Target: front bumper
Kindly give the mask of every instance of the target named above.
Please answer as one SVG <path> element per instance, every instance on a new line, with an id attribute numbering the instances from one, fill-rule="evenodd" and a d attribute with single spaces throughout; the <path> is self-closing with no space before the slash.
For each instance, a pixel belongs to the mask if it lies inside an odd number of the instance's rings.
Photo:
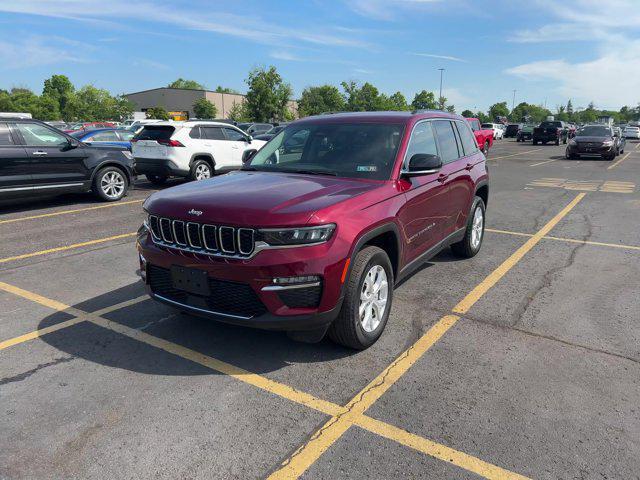
<path id="1" fill-rule="evenodd" d="M 311 330 L 328 326 L 339 314 L 342 303 L 342 274 L 345 267 L 347 253 L 340 255 L 332 245 L 335 238 L 324 244 L 296 248 L 265 250 L 249 259 L 237 259 L 214 257 L 184 252 L 155 244 L 147 233 L 138 236 L 137 248 L 141 258 L 141 268 L 147 293 L 156 300 L 196 315 L 227 323 L 264 329 L 293 331 L 298 330 Z M 153 272 L 158 269 L 168 271 L 175 265 L 207 271 L 207 279 L 220 287 L 212 287 L 210 297 L 203 297 L 182 292 L 171 296 L 172 285 L 160 290 L 152 279 Z M 283 290 L 273 290 L 273 279 L 279 277 L 291 277 L 313 275 L 321 277 L 321 292 L 315 306 L 292 306 L 291 300 L 283 295 Z M 228 290 L 228 285 L 237 286 L 237 290 Z M 170 283 L 165 274 L 164 286 Z M 224 298 L 214 297 L 218 291 Z"/>
<path id="2" fill-rule="evenodd" d="M 568 145 L 567 149 L 571 155 L 589 155 L 610 156 L 615 150 L 616 146 L 591 146 L 589 147 L 578 144 L 579 145 Z"/>
<path id="3" fill-rule="evenodd" d="M 147 174 L 163 176 L 185 176 L 189 174 L 189 171 L 181 169 L 172 161 L 167 159 L 161 159 L 139 158 L 135 157 L 135 170 L 137 174 Z"/>

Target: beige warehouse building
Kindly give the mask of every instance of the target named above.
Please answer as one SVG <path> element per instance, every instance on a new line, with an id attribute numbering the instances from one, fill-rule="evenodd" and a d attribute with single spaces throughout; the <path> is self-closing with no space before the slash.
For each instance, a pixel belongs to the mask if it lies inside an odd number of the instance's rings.
<path id="1" fill-rule="evenodd" d="M 186 119 L 196 117 L 192 107 L 197 100 L 204 98 L 212 103 L 216 106 L 218 118 L 228 118 L 230 112 L 235 104 L 242 104 L 245 100 L 245 96 L 240 94 L 224 93 L 205 90 L 180 89 L 175 88 L 161 87 L 123 95 L 134 104 L 137 111 L 145 111 L 150 108 L 160 106 L 165 108 L 176 120 L 181 119 Z M 289 108 L 296 118 L 298 117 L 297 106 L 297 102 L 289 101 Z"/>

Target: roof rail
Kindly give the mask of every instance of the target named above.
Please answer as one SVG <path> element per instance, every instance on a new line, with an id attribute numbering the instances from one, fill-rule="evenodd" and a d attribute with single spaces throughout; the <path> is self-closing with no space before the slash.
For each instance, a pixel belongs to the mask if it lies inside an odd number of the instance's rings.
<path id="1" fill-rule="evenodd" d="M 414 114 L 431 113 L 440 113 L 444 112 L 447 113 L 451 113 L 449 112 L 445 112 L 444 110 L 438 109 L 415 109 L 410 113 Z"/>

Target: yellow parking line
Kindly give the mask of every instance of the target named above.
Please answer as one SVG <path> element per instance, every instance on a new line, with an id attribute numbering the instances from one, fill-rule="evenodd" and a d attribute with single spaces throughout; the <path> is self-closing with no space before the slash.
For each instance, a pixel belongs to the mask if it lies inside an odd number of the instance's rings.
<path id="1" fill-rule="evenodd" d="M 0 220 L 0 224 L 12 223 L 29 220 L 63 215 L 94 210 L 109 208 L 132 204 L 145 202 L 145 198 L 140 200 L 122 201 L 101 205 L 90 207 L 68 210 L 44 214 L 35 215 L 31 216 L 16 218 L 4 220 Z"/>
<path id="2" fill-rule="evenodd" d="M 553 162 L 554 162 L 558 159 L 553 159 L 549 160 L 533 164 L 532 164 L 528 166 L 533 167 L 546 164 Z"/>
<path id="3" fill-rule="evenodd" d="M 39 251 L 0 259 L 0 264 L 23 259 L 44 255 L 57 252 L 64 251 L 87 246 L 94 245 L 114 240 L 136 236 L 136 233 L 127 233 L 125 234 L 117 235 L 105 238 L 88 241 L 70 245 L 59 247 L 57 247 Z"/>
<path id="4" fill-rule="evenodd" d="M 496 157 L 493 158 L 489 157 L 490 160 L 495 160 L 512 157 L 534 152 L 542 150 L 542 148 L 537 148 L 539 149 L 535 149 L 522 152 L 514 154 L 504 156 Z"/>
<path id="5" fill-rule="evenodd" d="M 623 249 L 640 250 L 640 246 L 622 244 L 618 244 L 585 240 L 575 239 L 563 237 L 545 236 L 543 240 L 552 240 L 565 242 L 582 244 L 615 248 Z M 495 233 L 517 236 L 532 237 L 533 234 L 486 228 L 485 231 Z"/>
<path id="6" fill-rule="evenodd" d="M 378 420 L 363 415 L 356 418 L 355 423 L 362 428 L 420 452 L 439 459 L 445 462 L 454 464 L 483 477 L 491 479 L 518 480 L 525 480 L 527 477 L 501 468 L 483 461 L 477 458 L 434 442 Z"/>
<path id="7" fill-rule="evenodd" d="M 631 152 L 629 152 L 626 154 L 620 159 L 606 168 L 609 170 L 610 170 L 614 168 L 620 164 L 627 158 L 628 158 Z"/>
<path id="8" fill-rule="evenodd" d="M 345 430 L 354 424 L 373 433 L 395 441 L 400 444 L 490 479 L 527 479 L 522 476 L 483 461 L 475 457 L 422 437 L 405 431 L 399 428 L 359 413 L 349 411 L 349 406 L 345 407 L 318 398 L 289 386 L 235 366 L 188 348 L 104 318 L 101 315 L 139 302 L 149 297 L 143 296 L 108 307 L 93 313 L 84 312 L 67 305 L 5 283 L 0 282 L 0 289 L 61 311 L 74 312 L 79 315 L 74 324 L 85 320 L 110 330 L 198 364 L 215 371 L 231 376 L 238 380 L 285 399 L 337 418 L 350 418 Z M 29 335 L 24 335 L 15 339 L 20 339 Z M 32 336 L 24 341 L 37 337 Z M 430 339 L 435 342 L 437 338 Z"/>
<path id="9" fill-rule="evenodd" d="M 358 414 L 362 414 L 418 361 L 430 347 L 446 333 L 461 318 L 456 315 L 445 315 L 416 342 L 406 350 L 388 367 L 362 390 L 347 404 L 348 412 L 342 415 L 333 417 L 327 422 L 304 444 L 282 463 L 281 467 L 271 475 L 269 479 L 290 479 L 299 477 L 329 448 L 336 442 L 355 420 Z M 461 301 L 453 309 L 453 313 L 465 313 L 494 285 L 530 250 L 570 212 L 586 194 L 581 192 L 564 208 L 488 276 Z"/>
<path id="10" fill-rule="evenodd" d="M 556 226 L 584 197 L 587 193 L 579 193 L 574 199 L 536 233 L 523 245 L 517 250 L 498 267 L 477 286 L 462 300 L 452 309 L 454 313 L 464 314 L 494 285 L 517 263 L 521 260 L 523 256 Z"/>

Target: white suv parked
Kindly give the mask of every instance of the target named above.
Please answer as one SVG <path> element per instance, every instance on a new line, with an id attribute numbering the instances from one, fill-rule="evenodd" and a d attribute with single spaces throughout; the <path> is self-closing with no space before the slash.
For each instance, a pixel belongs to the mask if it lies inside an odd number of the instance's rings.
<path id="1" fill-rule="evenodd" d="M 220 122 L 196 121 L 162 122 L 144 126 L 132 141 L 132 153 L 135 159 L 136 174 L 144 174 L 153 184 L 163 184 L 169 176 L 185 177 L 193 180 L 209 179 L 213 174 L 241 168 L 243 155 L 246 150 L 258 150 L 267 142 L 255 140 L 249 135 L 233 125 Z"/>
<path id="2" fill-rule="evenodd" d="M 494 140 L 501 139 L 503 139 L 504 134 L 504 130 L 501 127 L 501 125 L 493 123 L 485 123 L 481 125 L 483 129 L 489 129 L 493 130 L 493 136 Z"/>

